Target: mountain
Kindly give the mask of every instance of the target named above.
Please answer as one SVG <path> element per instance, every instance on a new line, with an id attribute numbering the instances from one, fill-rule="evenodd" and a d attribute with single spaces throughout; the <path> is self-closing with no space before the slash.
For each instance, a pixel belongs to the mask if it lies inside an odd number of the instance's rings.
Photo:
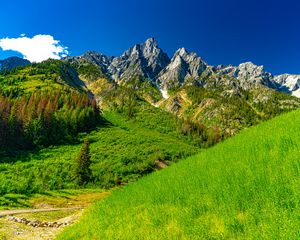
<path id="1" fill-rule="evenodd" d="M 20 66 L 26 66 L 31 64 L 31 62 L 25 59 L 24 59 L 17 57 L 12 57 L 2 60 L 0 60 L 0 71 L 3 70 L 11 70 Z"/>
<path id="2" fill-rule="evenodd" d="M 279 90 L 282 91 L 292 94 L 292 95 L 297 97 L 300 98 L 300 75 L 282 74 L 284 75 L 279 75 L 274 77 L 274 81 L 279 84 Z"/>
<path id="3" fill-rule="evenodd" d="M 147 78 L 153 80 L 158 75 L 161 70 L 165 68 L 170 61 L 168 55 L 159 48 L 157 43 L 155 39 L 151 38 L 142 44 L 138 44 L 134 46 L 128 50 L 119 57 L 114 58 L 111 64 L 108 69 L 113 79 L 117 81 L 127 81 L 133 77 Z"/>
<path id="4" fill-rule="evenodd" d="M 88 52 L 83 55 L 79 57 L 68 57 L 64 59 L 74 64 L 81 65 L 86 64 L 89 62 L 99 67 L 102 73 L 107 75 L 111 79 L 119 83 L 128 81 L 133 78 L 137 78 L 148 79 L 154 80 L 161 70 L 165 68 L 170 61 L 169 57 L 159 48 L 157 43 L 154 38 L 150 38 L 144 43 L 136 45 L 124 52 L 121 56 L 117 57 L 108 57 L 103 54 L 92 51 Z"/>
<path id="5" fill-rule="evenodd" d="M 130 116 L 139 111 L 140 103 L 145 102 L 163 110 L 169 112 L 182 119 L 214 129 L 223 136 L 231 135 L 246 127 L 270 118 L 282 112 L 291 110 L 300 107 L 300 99 L 288 95 L 295 87 L 297 90 L 297 84 L 291 81 L 289 75 L 284 78 L 275 77 L 270 73 L 266 72 L 263 66 L 258 66 L 251 62 L 242 63 L 238 66 L 228 65 L 211 66 L 195 53 L 188 51 L 184 48 L 179 48 L 171 59 L 167 55 L 158 45 L 155 39 L 151 38 L 142 43 L 135 45 L 118 57 L 110 57 L 100 53 L 90 52 L 78 57 L 69 57 L 65 59 L 78 70 L 79 76 L 86 84 L 95 97 L 102 108 L 107 110 L 116 109 L 123 112 L 126 105 Z"/>
<path id="6" fill-rule="evenodd" d="M 58 60 L 52 60 L 50 59 L 41 63 L 34 63 L 25 67 L 21 69 L 16 69 L 15 71 L 6 73 L 0 74 L 0 95 L 5 96 L 19 96 L 33 93 L 41 89 L 44 91 L 49 90 L 53 90 L 72 89 L 81 92 L 86 92 L 87 90 L 85 84 L 78 76 L 77 70 L 68 64 Z"/>
<path id="7" fill-rule="evenodd" d="M 272 74 L 265 72 L 264 67 L 262 66 L 258 66 L 251 62 L 245 62 L 247 63 L 243 63 L 236 67 L 231 65 L 227 66 L 219 66 L 215 68 L 215 73 L 217 74 L 226 75 L 230 76 L 239 80 L 240 84 L 243 89 L 249 89 L 254 87 L 263 85 L 274 89 L 274 85 L 273 78 Z"/>
<path id="8" fill-rule="evenodd" d="M 298 83 L 300 75 L 291 75 L 287 74 L 274 76 L 270 73 L 266 72 L 263 66 L 258 66 L 251 62 L 242 63 L 238 66 L 228 65 L 211 66 L 195 53 L 189 53 L 184 47 L 177 50 L 171 60 L 168 56 L 158 45 L 157 41 L 153 38 L 149 38 L 146 42 L 135 45 L 126 51 L 120 57 L 110 57 L 100 53 L 90 51 L 78 57 L 69 57 L 64 59 L 76 65 L 92 64 L 98 67 L 98 71 L 101 72 L 101 75 L 119 84 L 128 82 L 133 79 L 137 79 L 142 80 L 147 79 L 158 86 L 162 90 L 166 91 L 175 88 L 188 84 L 205 85 L 205 78 L 212 76 L 216 78 L 223 76 L 231 77 L 228 81 L 235 79 L 240 80 L 236 83 L 243 89 L 248 90 L 254 87 L 258 87 L 262 86 L 277 90 L 282 92 L 289 93 L 295 96 L 300 96 L 300 93 L 294 91 L 299 90 Z M 224 84 L 222 82 L 215 84 Z"/>
<path id="9" fill-rule="evenodd" d="M 236 67 L 231 65 L 227 66 L 221 65 L 214 67 L 215 73 L 223 75 L 228 75 L 237 79 L 241 80 L 241 86 L 246 89 L 254 88 L 254 86 L 261 85 L 274 89 L 278 90 L 278 91 L 287 93 L 300 98 L 300 75 L 286 74 L 279 75 L 275 76 L 270 73 L 265 71 L 263 66 L 258 66 L 251 62 L 243 63 Z"/>
<path id="10" fill-rule="evenodd" d="M 0 71 L 0 208 L 24 207 L 24 199 L 29 202 L 36 201 L 29 196 L 61 193 L 69 195 L 67 189 L 90 188 L 109 189 L 116 187 L 115 191 L 86 214 L 83 220 L 62 235 L 58 239 L 139 239 L 143 238 L 164 239 L 261 239 L 297 239 L 299 216 L 297 207 L 299 197 L 298 170 L 299 110 L 279 117 L 257 127 L 252 127 L 285 112 L 300 108 L 300 99 L 290 95 L 296 95 L 299 88 L 299 75 L 274 76 L 252 62 L 243 63 L 238 66 L 211 66 L 195 53 L 180 48 L 171 59 L 159 47 L 153 38 L 144 43 L 135 45 L 119 57 L 110 57 L 96 52 L 90 51 L 81 56 L 35 63 L 9 71 Z M 90 140 L 91 179 L 82 186 L 78 184 L 74 171 L 83 139 Z M 244 129 L 242 133 L 210 149 L 206 149 Z M 150 176 L 134 184 L 130 183 L 152 172 Z M 0 233 L 5 239 L 14 235 L 3 233 L 5 228 Z M 184 161 L 179 161 L 197 153 L 201 154 Z M 173 164 L 165 171 L 156 171 Z M 107 195 L 101 191 L 100 197 Z"/>
<path id="11" fill-rule="evenodd" d="M 88 51 L 88 52 L 82 55 L 83 56 L 73 57 L 68 57 L 64 58 L 64 60 L 72 64 L 82 73 L 87 73 L 91 78 L 91 76 L 93 72 L 91 68 L 95 68 L 96 65 L 96 71 L 99 73 L 96 75 L 110 78 L 109 74 L 108 69 L 113 59 L 113 57 L 109 57 L 103 54 L 95 52 L 96 51 Z M 88 66 L 88 69 L 86 69 L 86 66 Z"/>

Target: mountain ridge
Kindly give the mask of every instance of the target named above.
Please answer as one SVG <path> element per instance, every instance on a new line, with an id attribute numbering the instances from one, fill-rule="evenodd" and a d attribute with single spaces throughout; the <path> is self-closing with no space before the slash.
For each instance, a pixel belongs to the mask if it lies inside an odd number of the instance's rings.
<path id="1" fill-rule="evenodd" d="M 137 44 L 128 49 L 121 55 L 116 57 L 107 55 L 93 51 L 89 51 L 79 56 L 62 58 L 62 60 L 80 64 L 89 62 L 99 67 L 103 75 L 118 84 L 123 84 L 129 81 L 133 78 L 143 79 L 147 79 L 165 91 L 174 88 L 182 86 L 186 83 L 193 84 L 201 84 L 201 79 L 210 75 L 222 76 L 226 75 L 239 80 L 242 87 L 248 89 L 258 84 L 295 96 L 300 98 L 300 74 L 286 74 L 274 75 L 266 71 L 263 66 L 256 65 L 252 62 L 248 62 L 242 63 L 237 66 L 231 65 L 221 65 L 213 66 L 204 61 L 197 53 L 187 51 L 184 47 L 178 49 L 171 58 L 159 46 L 155 38 L 149 38 L 143 43 Z M 17 57 L 11 57 L 0 61 L 0 70 L 11 70 L 20 66 L 26 66 L 30 64 L 28 60 Z"/>
<path id="2" fill-rule="evenodd" d="M 220 131 L 225 136 L 233 135 L 243 128 L 254 125 L 261 121 L 275 116 L 280 113 L 300 107 L 300 100 L 292 96 L 298 89 L 297 81 L 290 83 L 288 77 L 276 78 L 270 73 L 266 72 L 263 66 L 258 66 L 251 62 L 242 63 L 237 66 L 227 65 L 212 66 L 195 53 L 188 51 L 184 48 L 179 48 L 171 59 L 160 47 L 154 38 L 150 38 L 146 42 L 135 45 L 118 57 L 110 57 L 94 52 L 89 52 L 79 57 L 70 57 L 63 59 L 78 69 L 80 78 L 84 81 L 97 100 L 101 108 L 106 110 L 117 109 L 122 112 L 125 108 L 131 118 L 135 111 L 139 111 L 139 105 L 146 102 L 155 107 L 171 113 L 185 121 L 206 126 L 218 133 Z"/>
<path id="3" fill-rule="evenodd" d="M 3 60 L 0 60 L 0 71 L 5 70 L 9 70 L 9 71 L 14 69 L 15 68 L 22 66 L 26 66 L 31 64 L 31 62 L 25 59 L 24 59 L 17 57 L 10 57 Z"/>
<path id="4" fill-rule="evenodd" d="M 70 86 L 74 83 L 69 79 L 78 79 L 75 81 L 81 83 L 82 90 L 87 92 L 91 98 L 95 99 L 102 110 L 116 110 L 125 114 L 131 118 L 148 104 L 173 114 L 189 124 L 200 124 L 225 137 L 233 135 L 243 128 L 254 125 L 261 121 L 269 119 L 283 112 L 292 110 L 300 107 L 300 100 L 291 95 L 300 95 L 300 79 L 298 75 L 284 75 L 274 76 L 270 73 L 266 72 L 263 66 L 258 66 L 251 62 L 242 63 L 238 66 L 228 65 L 211 66 L 195 53 L 189 52 L 184 48 L 179 48 L 171 59 L 159 46 L 154 38 L 150 38 L 145 42 L 131 47 L 120 56 L 116 57 L 111 57 L 94 51 L 90 51 L 80 56 L 74 57 L 67 57 L 61 60 L 52 60 L 53 64 L 59 66 L 58 71 L 68 73 L 61 78 Z M 44 76 L 41 82 L 42 86 L 49 76 Z M 34 64 L 28 67 L 37 68 Z M 9 92 L 10 86 L 4 90 Z M 36 68 L 37 72 L 42 71 Z"/>
<path id="5" fill-rule="evenodd" d="M 300 98 L 300 91 L 298 81 L 300 81 L 300 75 L 292 74 L 288 74 L 274 75 L 265 71 L 264 66 L 259 66 L 251 62 L 242 63 L 238 66 L 230 65 L 224 65 L 212 66 L 205 62 L 197 53 L 189 52 L 184 48 L 179 48 L 171 58 L 159 47 L 157 41 L 153 38 L 149 38 L 143 43 L 134 45 L 118 57 L 111 57 L 94 51 L 90 51 L 78 57 L 68 57 L 63 59 L 72 62 L 82 60 L 88 61 L 100 67 L 105 74 L 112 80 L 120 84 L 124 83 L 133 78 L 140 78 L 147 79 L 158 85 L 160 89 L 167 90 L 171 88 L 178 87 L 192 80 L 198 84 L 203 77 L 214 75 L 227 75 L 233 78 L 240 80 L 243 88 L 247 89 L 258 84 L 274 89 L 278 91 L 288 93 Z"/>

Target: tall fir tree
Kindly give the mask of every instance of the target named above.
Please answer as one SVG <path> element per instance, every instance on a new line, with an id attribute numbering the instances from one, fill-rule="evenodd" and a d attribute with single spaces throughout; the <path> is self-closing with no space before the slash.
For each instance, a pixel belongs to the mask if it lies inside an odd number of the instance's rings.
<path id="1" fill-rule="evenodd" d="M 79 186 L 81 186 L 87 183 L 88 183 L 91 178 L 91 171 L 90 167 L 91 163 L 90 149 L 89 147 L 90 143 L 89 143 L 88 139 L 85 139 L 83 145 L 79 154 L 76 159 L 74 166 L 74 176 L 75 180 Z"/>

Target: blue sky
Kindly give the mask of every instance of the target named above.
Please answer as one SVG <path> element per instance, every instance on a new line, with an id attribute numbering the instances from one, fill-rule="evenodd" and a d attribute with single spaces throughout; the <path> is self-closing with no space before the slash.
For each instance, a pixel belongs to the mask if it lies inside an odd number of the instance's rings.
<path id="1" fill-rule="evenodd" d="M 89 50 L 95 50 L 110 55 L 119 55 L 128 48 L 136 43 L 142 42 L 151 37 L 156 37 L 160 47 L 171 56 L 180 47 L 185 47 L 190 51 L 196 52 L 211 65 L 224 64 L 237 64 L 247 61 L 252 61 L 259 65 L 264 65 L 267 70 L 276 74 L 288 72 L 300 74 L 300 2 L 288 0 L 283 1 L 257 0 L 209 0 L 154 0 L 150 1 L 140 0 L 87 0 L 83 1 L 75 0 L 71 1 L 61 0 L 42 1 L 32 0 L 1 1 L 0 27 L 0 38 L 15 38 L 23 34 L 32 37 L 38 34 L 48 34 L 61 41 L 63 45 L 68 47 L 70 55 L 79 55 Z M 12 55 L 17 55 L 13 51 L 0 51 L 0 59 Z"/>

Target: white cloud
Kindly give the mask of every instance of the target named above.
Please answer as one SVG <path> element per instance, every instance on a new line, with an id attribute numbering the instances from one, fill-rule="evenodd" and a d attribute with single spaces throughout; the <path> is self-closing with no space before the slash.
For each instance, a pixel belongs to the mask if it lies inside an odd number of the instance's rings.
<path id="1" fill-rule="evenodd" d="M 6 38 L 0 39 L 0 48 L 5 51 L 10 50 L 18 52 L 22 54 L 24 58 L 32 62 L 40 62 L 46 60 L 50 58 L 55 59 L 59 59 L 68 55 L 68 48 L 61 45 L 59 41 L 54 39 L 52 35 L 37 35 L 32 38 L 28 38 L 23 34 L 18 38 Z"/>

